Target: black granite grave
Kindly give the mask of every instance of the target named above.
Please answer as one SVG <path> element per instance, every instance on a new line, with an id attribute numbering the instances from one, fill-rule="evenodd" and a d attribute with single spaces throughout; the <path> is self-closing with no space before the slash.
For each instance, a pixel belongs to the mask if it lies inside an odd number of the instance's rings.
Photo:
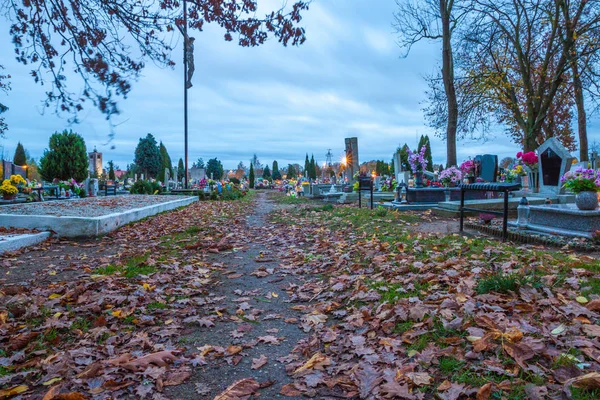
<path id="1" fill-rule="evenodd" d="M 561 173 L 562 158 L 556 153 L 552 149 L 548 148 L 540 155 L 540 160 L 543 173 L 543 184 L 547 186 L 558 186 Z"/>
<path id="2" fill-rule="evenodd" d="M 498 156 L 496 155 L 484 154 L 486 155 L 481 156 L 481 173 L 480 177 L 486 182 L 496 182 L 498 173 Z"/>

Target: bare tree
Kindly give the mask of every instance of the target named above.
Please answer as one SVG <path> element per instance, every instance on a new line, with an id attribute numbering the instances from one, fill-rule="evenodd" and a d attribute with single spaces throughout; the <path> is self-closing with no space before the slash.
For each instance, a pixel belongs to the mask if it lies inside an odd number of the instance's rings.
<path id="1" fill-rule="evenodd" d="M 588 161 L 587 114 L 585 104 L 585 92 L 592 97 L 592 101 L 597 101 L 599 97 L 599 83 L 598 65 L 600 53 L 600 0 L 569 0 L 560 2 L 561 12 L 565 28 L 563 42 L 567 43 L 567 38 L 573 38 L 574 42 L 568 54 L 569 59 L 568 64 L 571 70 L 574 99 L 576 106 L 577 114 L 580 161 Z"/>
<path id="2" fill-rule="evenodd" d="M 446 102 L 446 127 L 445 138 L 447 142 L 447 165 L 457 165 L 456 147 L 458 116 L 459 112 L 456 93 L 452 44 L 453 34 L 465 12 L 457 4 L 461 0 L 396 0 L 399 10 L 394 14 L 395 21 L 394 25 L 398 34 L 398 44 L 406 51 L 402 56 L 407 56 L 412 46 L 422 40 L 442 40 L 442 61 L 441 74 Z"/>

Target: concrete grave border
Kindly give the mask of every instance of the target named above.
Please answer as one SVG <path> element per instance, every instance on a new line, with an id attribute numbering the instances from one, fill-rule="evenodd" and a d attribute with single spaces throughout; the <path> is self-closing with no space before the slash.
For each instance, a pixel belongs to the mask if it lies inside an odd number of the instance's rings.
<path id="1" fill-rule="evenodd" d="M 57 235 L 63 237 L 90 237 L 101 236 L 117 229 L 122 226 L 160 213 L 191 204 L 199 200 L 197 197 L 186 197 L 178 199 L 172 200 L 166 202 L 128 210 L 122 212 L 104 215 L 97 217 L 84 217 L 40 215 L 0 214 L 0 226 L 7 228 L 16 228 L 35 229 L 41 231 L 53 231 Z M 0 213 L 3 211 L 0 206 Z"/>

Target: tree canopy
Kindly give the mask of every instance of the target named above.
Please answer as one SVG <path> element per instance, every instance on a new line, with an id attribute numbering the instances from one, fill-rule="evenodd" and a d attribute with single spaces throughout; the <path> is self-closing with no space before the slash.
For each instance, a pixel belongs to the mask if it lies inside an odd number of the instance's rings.
<path id="1" fill-rule="evenodd" d="M 156 140 L 152 134 L 148 133 L 145 138 L 140 138 L 139 142 L 135 150 L 135 163 L 145 175 L 145 179 L 157 177 L 161 168 L 162 163 L 160 150 L 156 141 Z"/>
<path id="2" fill-rule="evenodd" d="M 148 61 L 164 66 L 176 65 L 172 53 L 173 34 L 178 33 L 177 26 L 183 25 L 182 2 L 165 0 L 157 2 L 132 0 L 112 1 L 97 0 L 79 1 L 57 0 L 51 1 L 31 0 L 19 2 L 9 1 L 0 3 L 0 10 L 11 23 L 10 32 L 18 61 L 28 66 L 35 82 L 46 85 L 46 106 L 54 105 L 57 112 L 65 112 L 73 115 L 82 110 L 86 101 L 90 102 L 108 118 L 119 113 L 117 99 L 126 97 Z M 301 45 L 305 40 L 305 30 L 300 26 L 301 12 L 308 9 L 308 2 L 297 1 L 289 7 L 283 7 L 261 17 L 257 15 L 257 0 L 235 1 L 194 0 L 189 2 L 188 23 L 190 30 L 200 32 L 207 23 L 223 27 L 225 41 L 236 40 L 240 46 L 251 47 L 263 44 L 271 35 L 284 45 Z M 70 90 L 67 84 L 67 74 L 73 70 L 83 81 L 82 90 Z M 3 84 L 0 76 L 0 89 Z"/>
<path id="3" fill-rule="evenodd" d="M 275 160 L 274 159 L 272 166 L 272 179 L 275 180 L 281 180 L 282 178 L 281 172 L 279 171 L 278 162 Z"/>
<path id="4" fill-rule="evenodd" d="M 224 169 L 222 164 L 221 161 L 216 158 L 213 158 L 208 161 L 206 165 L 206 172 L 207 176 L 211 178 L 216 180 L 220 180 L 223 176 Z"/>
<path id="5" fill-rule="evenodd" d="M 18 141 L 17 147 L 16 147 L 13 159 L 14 164 L 19 166 L 23 166 L 27 165 L 27 156 L 24 148 L 20 141 L 19 143 Z"/>
<path id="6" fill-rule="evenodd" d="M 158 174 L 158 180 L 166 184 L 165 170 L 169 170 L 169 176 L 173 179 L 173 168 L 171 160 L 165 145 L 161 141 L 159 147 L 161 158 L 161 166 L 160 170 Z"/>
<path id="7" fill-rule="evenodd" d="M 61 133 L 56 132 L 49 138 L 49 148 L 45 150 L 40 162 L 40 173 L 43 179 L 47 181 L 51 181 L 55 179 L 66 180 L 73 178 L 80 183 L 88 177 L 88 157 L 84 139 L 79 134 L 66 130 Z"/>

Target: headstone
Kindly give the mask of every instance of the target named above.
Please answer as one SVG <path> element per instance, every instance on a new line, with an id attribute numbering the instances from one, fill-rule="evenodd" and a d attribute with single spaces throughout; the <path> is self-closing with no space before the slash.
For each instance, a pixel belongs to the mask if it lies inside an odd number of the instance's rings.
<path id="1" fill-rule="evenodd" d="M 480 156 L 480 162 L 479 175 L 475 176 L 480 178 L 487 182 L 496 182 L 498 173 L 498 156 L 496 155 L 485 154 L 485 155 Z"/>
<path id="2" fill-rule="evenodd" d="M 345 150 L 347 169 L 347 176 L 350 184 L 353 182 L 353 177 L 355 173 L 359 172 L 358 142 L 356 136 L 351 138 L 345 138 Z"/>
<path id="3" fill-rule="evenodd" d="M 592 152 L 590 161 L 591 163 L 591 168 L 594 169 L 600 169 L 600 156 L 596 151 Z"/>
<path id="4" fill-rule="evenodd" d="M 375 191 L 376 190 L 378 191 L 381 190 L 381 178 L 380 176 L 376 176 L 374 180 Z"/>
<path id="5" fill-rule="evenodd" d="M 398 151 L 394 153 L 393 157 L 394 169 L 396 177 L 396 181 L 398 182 L 402 182 L 402 177 L 403 179 L 402 172 L 402 165 L 401 161 L 400 152 Z"/>
<path id="6" fill-rule="evenodd" d="M 94 178 L 91 178 L 89 182 L 89 188 L 88 193 L 89 191 L 89 196 L 94 197 L 96 197 L 98 193 L 99 187 L 98 183 L 98 179 Z"/>
<path id="7" fill-rule="evenodd" d="M 198 182 L 203 179 L 206 179 L 206 169 L 202 168 L 193 167 L 189 169 L 190 179 L 194 182 Z"/>
<path id="8" fill-rule="evenodd" d="M 537 152 L 539 156 L 539 161 L 538 165 L 539 171 L 539 184 L 541 193 L 549 193 L 558 194 L 563 191 L 560 180 L 561 176 L 570 170 L 572 163 L 574 159 L 567 149 L 555 138 L 555 137 L 551 137 L 538 148 Z"/>
<path id="9" fill-rule="evenodd" d="M 163 183 L 168 183 L 170 179 L 170 172 L 169 168 L 165 168 L 164 178 L 165 182 Z"/>
<path id="10" fill-rule="evenodd" d="M 138 173 L 134 174 L 134 182 L 137 182 L 138 178 L 138 174 L 136 174 Z"/>

